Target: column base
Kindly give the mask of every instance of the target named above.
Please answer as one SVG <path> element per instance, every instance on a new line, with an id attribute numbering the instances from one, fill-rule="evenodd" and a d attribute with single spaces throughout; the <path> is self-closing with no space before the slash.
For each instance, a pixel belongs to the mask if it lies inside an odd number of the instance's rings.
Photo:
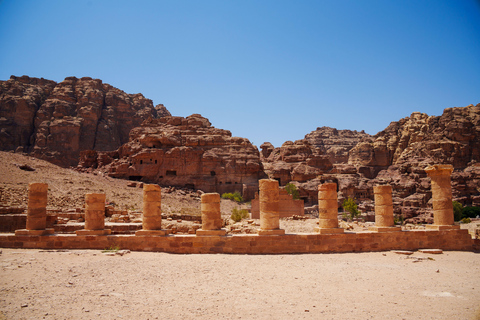
<path id="1" fill-rule="evenodd" d="M 110 235 L 111 233 L 111 229 L 95 230 L 89 230 L 81 229 L 83 230 L 79 230 L 75 231 L 76 235 L 80 236 L 93 235 Z"/>
<path id="2" fill-rule="evenodd" d="M 15 235 L 19 236 L 20 235 L 27 235 L 38 236 L 49 235 L 54 234 L 54 229 L 52 228 L 47 228 L 49 229 L 37 230 L 33 230 L 21 229 L 15 230 Z"/>
<path id="3" fill-rule="evenodd" d="M 451 230 L 460 229 L 460 226 L 454 225 L 427 225 L 424 227 L 428 230 Z"/>
<path id="4" fill-rule="evenodd" d="M 344 233 L 344 229 L 342 228 L 322 228 L 316 227 L 315 229 L 314 227 L 314 232 L 321 234 L 337 234 Z"/>
<path id="5" fill-rule="evenodd" d="M 143 230 L 138 230 L 135 232 L 135 236 L 165 236 L 169 234 L 168 230 L 147 230 L 141 229 Z"/>
<path id="6" fill-rule="evenodd" d="M 258 235 L 285 235 L 285 231 L 284 229 L 280 229 L 266 230 L 258 229 Z"/>
<path id="7" fill-rule="evenodd" d="M 384 227 L 370 226 L 372 227 L 368 227 L 369 232 L 370 231 L 377 232 L 392 232 L 401 231 L 401 227 Z"/>
<path id="8" fill-rule="evenodd" d="M 199 236 L 224 236 L 226 235 L 226 231 L 225 229 L 215 230 L 207 230 L 197 229 L 196 231 L 196 235 Z"/>

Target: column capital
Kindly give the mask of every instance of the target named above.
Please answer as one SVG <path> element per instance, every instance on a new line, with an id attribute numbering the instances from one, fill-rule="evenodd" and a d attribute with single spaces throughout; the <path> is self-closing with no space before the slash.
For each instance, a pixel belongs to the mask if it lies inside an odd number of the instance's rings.
<path id="1" fill-rule="evenodd" d="M 451 165 L 445 165 L 437 164 L 435 165 L 427 166 L 425 169 L 426 172 L 429 177 L 440 176 L 446 176 L 446 175 L 450 176 L 453 171 L 453 166 Z"/>

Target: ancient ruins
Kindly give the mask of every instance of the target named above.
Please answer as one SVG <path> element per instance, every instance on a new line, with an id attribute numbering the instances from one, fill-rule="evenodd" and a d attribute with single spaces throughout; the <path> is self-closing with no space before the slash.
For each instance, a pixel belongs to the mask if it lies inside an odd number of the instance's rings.
<path id="1" fill-rule="evenodd" d="M 201 198 L 202 226 L 194 235 L 170 235 L 168 230 L 162 230 L 161 211 L 161 190 L 157 184 L 144 185 L 143 194 L 143 229 L 138 231 L 133 235 L 114 235 L 104 226 L 105 208 L 105 194 L 85 194 L 85 229 L 77 231 L 75 235 L 69 234 L 54 234 L 46 228 L 46 204 L 48 185 L 39 183 L 31 183 L 29 187 L 29 203 L 26 230 L 16 230 L 15 234 L 0 234 L 0 247 L 15 248 L 78 249 L 102 249 L 115 246 L 125 249 L 145 251 L 158 251 L 176 253 L 301 253 L 378 251 L 397 249 L 415 250 L 439 248 L 445 250 L 474 250 L 479 248 L 478 240 L 472 239 L 467 230 L 454 226 L 450 179 L 453 167 L 449 165 L 433 165 L 425 169 L 432 179 L 432 189 L 434 201 L 434 224 L 423 230 L 401 231 L 400 227 L 393 226 L 393 211 L 390 185 L 375 186 L 375 202 L 376 226 L 370 230 L 363 232 L 346 232 L 338 226 L 338 212 L 337 185 L 333 183 L 325 183 L 318 186 L 319 212 L 318 227 L 311 234 L 287 234 L 280 228 L 279 207 L 279 182 L 273 179 L 263 179 L 259 181 L 260 227 L 255 235 L 225 235 L 220 218 L 220 195 L 216 193 L 203 194 Z"/>
<path id="2" fill-rule="evenodd" d="M 266 141 L 258 148 L 245 138 L 233 137 L 230 131 L 216 128 L 205 118 L 198 114 L 182 117 L 174 116 L 161 104 L 154 106 L 152 101 L 141 94 L 128 94 L 98 79 L 69 77 L 60 83 L 42 78 L 12 76 L 9 80 L 0 81 L 0 149 L 43 159 L 63 167 L 70 167 L 76 170 L 145 183 L 188 188 L 208 193 L 238 192 L 247 200 L 254 199 L 259 180 L 267 178 L 279 181 L 280 188 L 290 182 L 296 186 L 306 208 L 318 204 L 318 186 L 328 182 L 336 183 L 338 202 L 350 197 L 355 198 L 361 211 L 373 213 L 376 205 L 374 187 L 389 184 L 392 189 L 392 207 L 395 217 L 400 216 L 408 223 L 433 223 L 434 200 L 429 178 L 424 168 L 434 164 L 451 165 L 452 199 L 466 206 L 480 206 L 480 104 L 445 109 L 442 115 L 436 117 L 415 111 L 408 117 L 392 122 L 382 131 L 373 136 L 362 131 L 340 130 L 321 126 L 298 141 L 285 141 L 279 148 Z M 289 201 L 281 190 L 279 216 L 284 217 L 283 207 L 287 206 L 301 210 L 298 203 Z M 257 216 L 259 209 L 251 213 Z"/>

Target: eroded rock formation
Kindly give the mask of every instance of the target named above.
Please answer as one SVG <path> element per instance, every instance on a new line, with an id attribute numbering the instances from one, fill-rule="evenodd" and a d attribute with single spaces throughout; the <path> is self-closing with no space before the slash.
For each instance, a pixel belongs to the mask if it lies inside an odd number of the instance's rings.
<path id="1" fill-rule="evenodd" d="M 143 122 L 141 126 L 133 129 L 130 133 L 130 141 L 113 152 L 105 152 L 87 151 L 82 153 L 80 167 L 86 167 L 97 168 L 112 177 L 150 182 L 165 186 L 185 186 L 209 192 L 216 192 L 221 193 L 238 191 L 247 199 L 253 198 L 258 188 L 258 180 L 264 176 L 263 169 L 258 150 L 248 139 L 231 136 L 231 131 L 214 128 L 207 119 L 198 114 L 185 117 L 165 117 L 158 119 L 149 119 Z"/>
<path id="2" fill-rule="evenodd" d="M 359 142 L 370 137 L 366 132 L 361 132 L 346 130 L 339 130 L 327 127 L 322 127 L 306 135 L 304 139 L 293 142 L 288 141 L 278 148 L 274 148 L 272 144 L 267 142 L 261 145 L 261 153 L 266 173 L 271 178 L 277 179 L 282 186 L 291 181 L 304 182 L 315 178 L 322 174 L 336 172 L 339 170 L 344 170 L 343 164 L 347 163 L 349 151 Z M 339 169 L 335 167 L 339 164 Z"/>
<path id="3" fill-rule="evenodd" d="M 26 76 L 18 77 L 12 76 L 8 81 L 0 81 L 0 150 L 15 150 L 28 153 L 36 157 L 41 158 L 62 166 L 77 166 L 80 150 L 114 150 L 128 141 L 129 134 L 131 129 L 140 125 L 142 121 L 150 117 L 155 117 L 157 113 L 151 100 L 146 98 L 141 94 L 128 94 L 103 82 L 98 79 L 69 77 L 59 83 L 50 80 L 31 78 Z M 169 111 L 163 108 L 159 108 L 163 114 Z"/>
<path id="4" fill-rule="evenodd" d="M 372 137 L 364 137 L 350 150 L 347 163 L 333 163 L 333 169 L 319 174 L 312 180 L 294 182 L 300 190 L 301 196 L 309 203 L 314 203 L 316 187 L 319 183 L 334 182 L 338 184 L 339 203 L 349 196 L 356 198 L 363 211 L 373 211 L 373 186 L 385 183 L 392 185 L 395 212 L 412 222 L 432 222 L 432 198 L 429 179 L 424 170 L 428 165 L 439 164 L 452 164 L 455 170 L 452 175 L 452 190 L 454 199 L 468 206 L 480 206 L 480 105 L 458 108 L 447 108 L 441 116 L 430 116 L 416 112 L 410 116 L 392 123 L 384 130 Z"/>

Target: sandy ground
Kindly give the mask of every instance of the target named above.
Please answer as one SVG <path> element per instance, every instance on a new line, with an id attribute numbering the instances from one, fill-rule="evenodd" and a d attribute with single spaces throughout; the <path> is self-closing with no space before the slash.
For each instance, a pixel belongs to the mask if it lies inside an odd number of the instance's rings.
<path id="1" fill-rule="evenodd" d="M 417 252 L 409 257 L 391 252 L 335 254 L 285 255 L 179 255 L 160 253 L 133 252 L 120 256 L 109 256 L 94 250 L 43 251 L 39 250 L 2 249 L 0 257 L 0 319 L 389 319 L 480 319 L 480 254 L 468 252 L 445 252 L 440 255 L 430 255 Z"/>

